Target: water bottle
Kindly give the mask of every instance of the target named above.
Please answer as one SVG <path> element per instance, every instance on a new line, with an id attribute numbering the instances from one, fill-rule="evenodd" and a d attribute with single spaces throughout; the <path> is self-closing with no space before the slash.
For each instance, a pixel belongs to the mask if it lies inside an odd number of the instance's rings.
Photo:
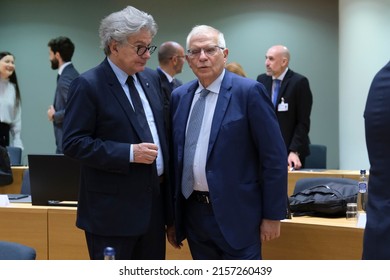
<path id="1" fill-rule="evenodd" d="M 368 186 L 366 174 L 366 170 L 360 170 L 360 177 L 358 185 L 358 189 L 359 189 L 358 193 L 357 202 L 358 208 L 358 212 L 362 212 L 361 211 L 365 212 L 366 210 L 366 206 L 368 194 Z"/>
<path id="2" fill-rule="evenodd" d="M 104 250 L 104 260 L 115 260 L 115 249 L 112 247 L 106 247 Z"/>

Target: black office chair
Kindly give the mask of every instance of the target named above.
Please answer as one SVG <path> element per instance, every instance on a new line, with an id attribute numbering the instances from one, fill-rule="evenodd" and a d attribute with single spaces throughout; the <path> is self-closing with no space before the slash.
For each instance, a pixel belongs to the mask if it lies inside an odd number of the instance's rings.
<path id="1" fill-rule="evenodd" d="M 0 241 L 0 260 L 35 260 L 36 258 L 36 250 L 33 248 L 19 243 L 4 241 Z"/>
<path id="2" fill-rule="evenodd" d="M 310 155 L 305 159 L 305 169 L 326 169 L 327 167 L 327 148 L 325 145 L 315 144 L 309 144 L 310 151 Z"/>
<path id="3" fill-rule="evenodd" d="M 12 147 L 8 146 L 6 147 L 10 158 L 11 165 L 14 166 L 18 166 L 22 165 L 22 149 L 19 147 Z"/>
<path id="4" fill-rule="evenodd" d="M 332 186 L 332 184 L 338 184 L 349 185 L 352 187 L 357 188 L 358 184 L 358 181 L 356 180 L 351 179 L 347 178 L 329 177 L 313 177 L 311 178 L 304 178 L 297 180 L 293 193 L 294 194 L 314 186 L 323 185 Z"/>

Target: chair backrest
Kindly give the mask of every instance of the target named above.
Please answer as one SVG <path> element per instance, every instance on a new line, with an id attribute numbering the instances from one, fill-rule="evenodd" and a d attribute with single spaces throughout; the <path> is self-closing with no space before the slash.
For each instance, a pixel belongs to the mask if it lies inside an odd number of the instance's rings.
<path id="1" fill-rule="evenodd" d="M 19 147 L 13 147 L 7 146 L 7 149 L 9 154 L 11 165 L 15 166 L 22 165 L 22 149 Z"/>
<path id="2" fill-rule="evenodd" d="M 329 183 L 338 183 L 348 185 L 358 185 L 358 181 L 356 180 L 351 179 L 347 178 L 329 177 L 314 177 L 310 178 L 304 178 L 297 180 L 293 193 L 294 194 L 295 194 L 308 188 L 320 185 L 329 185 Z"/>
<path id="3" fill-rule="evenodd" d="M 36 258 L 36 251 L 35 249 L 25 245 L 19 243 L 4 241 L 0 241 L 0 260 L 35 260 Z"/>
<path id="4" fill-rule="evenodd" d="M 25 169 L 27 170 L 24 170 L 23 175 L 21 189 L 21 194 L 26 194 L 31 195 L 30 178 L 29 173 L 29 169 Z"/>
<path id="5" fill-rule="evenodd" d="M 310 155 L 305 159 L 305 168 L 318 169 L 326 169 L 327 167 L 327 148 L 325 145 L 315 144 L 309 144 L 310 151 Z"/>

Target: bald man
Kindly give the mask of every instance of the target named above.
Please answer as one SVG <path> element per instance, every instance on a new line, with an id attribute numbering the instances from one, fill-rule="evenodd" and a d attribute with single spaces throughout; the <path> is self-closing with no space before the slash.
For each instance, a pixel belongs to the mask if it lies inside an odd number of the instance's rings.
<path id="1" fill-rule="evenodd" d="M 288 164 L 289 168 L 300 169 L 305 167 L 305 158 L 310 154 L 309 145 L 310 118 L 313 100 L 308 79 L 304 76 L 289 69 L 290 53 L 286 46 L 276 45 L 268 49 L 265 58 L 266 73 L 262 74 L 257 77 L 257 81 L 264 84 L 274 104 L 275 109 L 288 154 Z"/>
<path id="2" fill-rule="evenodd" d="M 168 41 L 161 44 L 158 51 L 158 56 L 159 66 L 156 70 L 160 79 L 164 101 L 165 118 L 167 129 L 170 130 L 169 121 L 169 104 L 172 91 L 178 86 L 183 85 L 181 81 L 175 78 L 176 75 L 182 72 L 182 70 L 185 60 L 185 54 L 184 49 L 179 43 L 172 41 Z"/>

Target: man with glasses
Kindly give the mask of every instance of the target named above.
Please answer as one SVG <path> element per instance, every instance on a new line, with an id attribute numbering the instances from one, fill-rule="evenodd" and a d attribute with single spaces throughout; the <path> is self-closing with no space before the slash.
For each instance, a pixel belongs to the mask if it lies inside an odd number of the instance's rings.
<path id="1" fill-rule="evenodd" d="M 65 114 L 63 147 L 65 155 L 80 161 L 81 167 L 80 190 L 76 225 L 85 232 L 89 253 L 91 259 L 102 259 L 105 247 L 114 247 L 116 254 L 115 259 L 165 259 L 165 230 L 171 234 L 167 239 L 172 240 L 172 206 L 168 175 L 168 146 L 165 133 L 163 106 L 159 80 L 154 70 L 144 67 L 157 47 L 150 44 L 157 31 L 157 26 L 152 16 L 129 5 L 127 8 L 109 15 L 102 20 L 99 31 L 102 46 L 107 58 L 98 66 L 84 73 L 71 84 L 68 106 Z"/>
<path id="2" fill-rule="evenodd" d="M 280 233 L 280 220 L 285 218 L 287 206 L 287 156 L 275 113 L 271 102 L 263 86 L 255 81 L 224 70 L 228 54 L 223 34 L 212 27 L 203 25 L 194 27 L 187 37 L 187 61 L 197 79 L 174 90 L 171 97 L 173 155 L 175 178 L 176 241 L 178 246 L 187 238 L 193 259 L 261 259 L 261 243 L 279 237 Z"/>

